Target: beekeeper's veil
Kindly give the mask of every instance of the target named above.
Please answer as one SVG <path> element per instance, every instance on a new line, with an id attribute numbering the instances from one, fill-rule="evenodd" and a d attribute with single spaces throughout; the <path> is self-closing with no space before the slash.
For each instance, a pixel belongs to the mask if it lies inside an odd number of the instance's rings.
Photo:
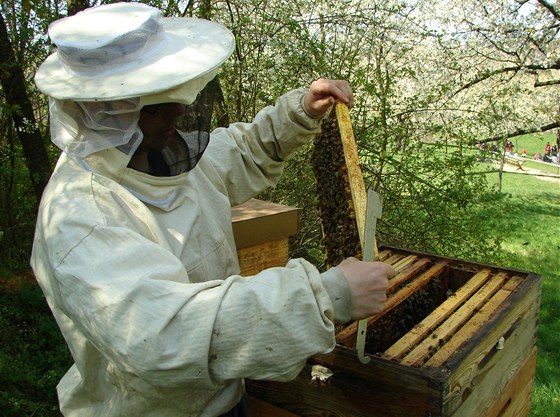
<path id="1" fill-rule="evenodd" d="M 230 31 L 221 25 L 201 19 L 161 17 L 159 10 L 139 3 L 115 3 L 88 9 L 73 16 L 56 21 L 49 28 L 49 36 L 58 49 L 39 68 L 35 77 L 36 86 L 49 97 L 52 141 L 71 157 L 83 157 L 106 148 L 117 147 L 131 156 L 142 140 L 142 133 L 137 125 L 141 108 L 146 105 L 169 102 L 191 104 L 205 85 L 215 77 L 221 64 L 232 54 L 235 40 Z"/>

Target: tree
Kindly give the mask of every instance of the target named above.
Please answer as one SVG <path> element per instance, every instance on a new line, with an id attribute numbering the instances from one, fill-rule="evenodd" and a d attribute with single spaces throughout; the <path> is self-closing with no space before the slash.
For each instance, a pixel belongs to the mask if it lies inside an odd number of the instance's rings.
<path id="1" fill-rule="evenodd" d="M 9 2 L 3 2 L 0 9 L 0 104 L 2 111 L 0 130 L 0 257 L 4 266 L 27 265 L 34 227 L 37 204 L 51 173 L 50 159 L 45 132 L 47 128 L 46 121 L 46 102 L 33 91 L 32 78 L 36 64 L 46 53 L 42 33 L 50 19 L 41 19 L 53 14 L 45 12 L 44 4 Z"/>
<path id="2" fill-rule="evenodd" d="M 464 121 L 478 127 L 473 132 L 473 140 L 487 142 L 506 137 L 512 137 L 522 134 L 551 130 L 559 127 L 556 111 L 559 93 L 553 86 L 558 84 L 560 65 L 558 30 L 559 17 L 557 4 L 542 0 L 524 0 L 474 1 L 468 0 L 460 2 L 447 2 L 447 11 L 440 13 L 439 26 L 436 35 L 441 49 L 446 51 L 448 59 L 443 58 L 442 65 L 455 80 L 446 94 L 451 103 L 463 110 Z"/>
<path id="3" fill-rule="evenodd" d="M 11 114 L 17 135 L 22 145 L 34 190 L 38 201 L 40 200 L 43 190 L 47 183 L 51 173 L 50 163 L 44 140 L 35 117 L 33 106 L 27 93 L 23 67 L 12 45 L 3 16 L 0 13 L 0 81 L 6 102 L 5 110 L 8 110 Z"/>
<path id="4" fill-rule="evenodd" d="M 462 148 L 477 141 L 556 126 L 557 114 L 556 95 L 552 88 L 555 81 L 557 5 L 544 0 L 460 0 L 340 0 L 332 1 L 290 0 L 279 3 L 256 0 L 209 2 L 159 0 L 148 2 L 162 9 L 165 15 L 206 17 L 229 26 L 237 39 L 233 57 L 223 67 L 218 83 L 211 83 L 196 103 L 190 116 L 213 113 L 204 123 L 213 127 L 233 121 L 248 121 L 261 108 L 289 89 L 306 85 L 319 76 L 349 79 L 356 93 L 356 103 L 351 113 L 368 183 L 386 194 L 386 218 L 380 225 L 379 232 L 401 245 L 418 245 L 428 240 L 394 230 L 402 220 L 419 223 L 431 221 L 431 230 L 446 229 L 445 218 L 469 222 L 467 210 L 457 217 L 448 212 L 454 206 L 438 207 L 432 195 L 445 187 L 447 199 L 470 196 L 472 202 L 483 199 L 487 191 L 471 173 Z M 27 3 L 2 3 L 10 40 L 23 72 L 25 86 L 39 133 L 48 130 L 46 98 L 34 92 L 31 76 L 38 64 L 51 50 L 45 35 L 47 25 L 61 14 L 59 2 Z M 321 238 L 313 196 L 309 191 L 314 179 L 308 164 L 310 146 L 297 153 L 288 165 L 282 183 L 262 197 L 305 208 L 302 248 Z M 452 238 L 458 242 L 474 236 L 474 229 L 467 227 Z M 86 0 L 79 0 L 67 5 L 70 11 L 92 4 Z M 437 187 L 422 187 L 435 177 Z M 6 154 L 17 155 L 17 147 L 6 149 Z M 58 151 L 44 144 L 53 155 Z M 442 246 L 426 248 L 442 251 Z M 205 112 L 196 109 L 204 105 Z"/>

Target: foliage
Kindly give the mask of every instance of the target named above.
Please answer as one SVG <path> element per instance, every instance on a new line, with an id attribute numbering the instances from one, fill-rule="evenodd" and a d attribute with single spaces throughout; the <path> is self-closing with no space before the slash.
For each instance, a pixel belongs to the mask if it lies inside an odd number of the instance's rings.
<path id="1" fill-rule="evenodd" d="M 448 200 L 456 196 L 484 199 L 489 191 L 455 158 L 450 156 L 439 162 L 424 151 L 420 160 L 409 161 L 402 156 L 425 143 L 457 142 L 468 143 L 522 125 L 530 127 L 556 118 L 556 106 L 550 106 L 558 97 L 544 86 L 536 89 L 530 80 L 549 81 L 554 79 L 555 64 L 554 7 L 545 7 L 545 2 L 511 1 L 427 1 L 322 1 L 292 0 L 278 4 L 253 0 L 240 2 L 180 2 L 159 0 L 147 2 L 163 9 L 165 15 L 205 16 L 225 24 L 237 36 L 234 57 L 222 68 L 221 81 L 230 120 L 249 121 L 261 107 L 271 103 L 286 90 L 305 85 L 318 76 L 349 79 L 356 93 L 356 103 L 352 111 L 354 126 L 371 184 L 392 196 L 387 201 L 384 234 L 402 245 L 417 246 L 423 239 L 390 228 L 392 223 L 405 217 L 424 231 L 440 227 L 437 241 L 450 233 L 444 222 L 434 220 L 447 218 L 458 227 L 454 231 L 457 241 L 471 232 L 479 220 L 468 218 L 468 210 L 452 221 L 444 206 L 435 204 L 434 187 L 425 187 L 429 176 L 437 172 L 438 190 Z M 32 83 L 33 70 L 51 50 L 45 35 L 48 24 L 65 12 L 63 3 L 11 1 L 2 4 L 1 11 L 7 22 L 18 56 L 26 70 L 29 93 L 36 105 L 37 118 L 44 132 L 48 128 L 45 98 L 37 94 Z M 3 191 L 0 230 L 4 231 L 3 246 L 18 247 L 10 231 L 16 223 L 26 230 L 16 233 L 27 241 L 14 253 L 2 253 L 10 263 L 23 264 L 32 234 L 32 221 L 15 221 L 10 212 L 20 213 L 23 219 L 33 218 L 33 200 L 25 185 L 25 166 L 20 156 L 15 159 L 21 164 L 9 165 L 19 151 L 17 141 L 9 136 L 11 123 L 4 117 L 0 130 L 0 143 L 4 148 L 2 166 Z M 320 235 L 312 194 L 308 192 L 314 181 L 305 167 L 307 157 L 302 152 L 287 169 L 282 183 L 267 195 L 279 201 L 288 201 L 299 194 L 298 205 L 304 208 L 309 231 L 301 241 L 309 242 Z M 320 245 L 313 245 L 308 256 L 316 260 Z M 406 193 L 401 196 L 395 186 L 406 183 Z M 296 174 L 300 169 L 308 174 L 301 177 Z M 11 188 L 14 177 L 18 184 Z"/>
<path id="2" fill-rule="evenodd" d="M 39 416 L 59 416 L 55 386 L 71 364 L 70 356 L 56 323 L 51 315 L 41 291 L 34 283 L 20 277 L 2 278 L 0 290 L 0 372 L 3 376 L 0 383 L 0 407 L 3 416 Z"/>
<path id="3" fill-rule="evenodd" d="M 497 209 L 502 215 L 491 217 L 491 227 L 503 236 L 502 257 L 508 266 L 540 274 L 542 278 L 541 305 L 537 343 L 537 368 L 532 410 L 529 416 L 534 417 L 555 416 L 560 408 L 560 373 L 557 364 L 560 359 L 560 322 L 557 318 L 560 314 L 560 276 L 558 268 L 558 252 L 560 248 L 560 237 L 557 232 L 558 214 L 558 207 L 560 203 L 559 184 L 536 177 L 506 173 L 503 181 L 504 199 L 497 203 Z"/>
<path id="4" fill-rule="evenodd" d="M 379 227 L 379 240 L 389 245 L 474 260 L 497 257 L 501 239 L 487 221 L 487 217 L 499 215 L 491 212 L 495 202 L 500 200 L 501 196 L 488 187 L 485 176 L 477 174 L 474 158 L 462 154 L 458 151 L 444 152 L 441 146 L 419 144 L 416 149 L 409 149 L 406 154 L 395 154 L 386 168 L 380 191 L 384 197 L 384 214 Z M 481 205 L 487 206 L 485 213 L 476 209 Z"/>

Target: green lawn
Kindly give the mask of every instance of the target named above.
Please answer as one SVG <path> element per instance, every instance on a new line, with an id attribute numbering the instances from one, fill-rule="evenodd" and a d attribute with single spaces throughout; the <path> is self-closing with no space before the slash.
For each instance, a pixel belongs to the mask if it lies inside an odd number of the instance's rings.
<path id="1" fill-rule="evenodd" d="M 546 143 L 548 142 L 552 144 L 556 142 L 556 137 L 555 133 L 548 132 L 544 133 L 540 133 L 524 135 L 511 139 L 514 146 L 514 151 L 521 155 L 521 152 L 524 148 L 527 152 L 527 157 L 533 158 L 536 153 L 544 153 Z"/>
<path id="2" fill-rule="evenodd" d="M 537 368 L 531 417 L 560 417 L 560 341 L 560 225 L 560 183 L 548 181 L 535 177 L 513 173 L 504 173 L 502 184 L 502 192 L 505 196 L 502 209 L 503 217 L 494 220 L 496 233 L 502 235 L 504 256 L 506 266 L 539 273 L 542 278 L 541 308 L 537 344 Z M 490 179 L 498 179 L 495 173 Z"/>

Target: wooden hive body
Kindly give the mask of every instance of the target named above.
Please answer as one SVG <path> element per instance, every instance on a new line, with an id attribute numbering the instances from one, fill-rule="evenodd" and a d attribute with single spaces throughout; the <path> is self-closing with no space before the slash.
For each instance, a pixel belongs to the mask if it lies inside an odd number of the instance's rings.
<path id="1" fill-rule="evenodd" d="M 232 225 L 240 267 L 242 275 L 248 276 L 256 274 L 264 269 L 272 267 L 283 266 L 287 263 L 289 248 L 289 238 L 299 231 L 300 216 L 301 210 L 297 208 L 251 198 L 247 203 L 232 207 Z"/>
<path id="2" fill-rule="evenodd" d="M 381 248 L 380 256 L 384 262 L 392 263 L 400 272 L 391 282 L 391 290 L 384 311 L 370 319 L 366 351 L 371 360 L 367 365 L 358 360 L 353 344 L 355 337 L 355 322 L 337 332 L 337 347 L 330 354 L 313 356 L 296 380 L 286 383 L 248 381 L 247 385 L 250 396 L 276 407 L 276 414 L 267 411 L 267 416 L 303 416 L 448 417 L 488 417 L 527 416 L 530 408 L 536 357 L 536 336 L 540 297 L 540 276 L 531 273 L 391 248 Z M 334 374 L 324 381 L 311 378 L 315 364 L 328 368 Z M 432 297 L 439 297 L 432 310 L 421 312 L 417 305 L 424 303 L 425 291 Z M 381 343 L 369 340 L 377 334 L 387 339 Z M 392 335 L 382 335 L 386 328 Z"/>

